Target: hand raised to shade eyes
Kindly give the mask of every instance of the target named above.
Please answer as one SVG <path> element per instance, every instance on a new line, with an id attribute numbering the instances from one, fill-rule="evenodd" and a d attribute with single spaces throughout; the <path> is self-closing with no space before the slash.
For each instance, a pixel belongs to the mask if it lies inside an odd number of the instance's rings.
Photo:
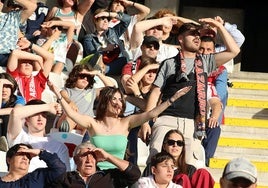
<path id="1" fill-rule="evenodd" d="M 17 44 L 18 48 L 22 50 L 25 49 L 29 48 L 29 47 L 31 43 L 27 38 L 23 37 L 22 37 L 18 39 Z"/>
<path id="2" fill-rule="evenodd" d="M 126 83 L 126 86 L 130 89 L 131 89 L 134 94 L 139 93 L 140 93 L 140 90 L 137 83 L 135 82 L 133 78 L 129 78 Z"/>
<path id="3" fill-rule="evenodd" d="M 163 26 L 169 27 L 173 27 L 172 26 L 177 24 L 178 23 L 177 18 L 176 16 L 166 16 L 168 17 L 164 17 L 160 18 L 163 20 L 162 24 L 163 22 Z"/>
<path id="4" fill-rule="evenodd" d="M 99 162 L 106 161 L 108 157 L 109 154 L 104 150 L 100 148 L 96 148 L 92 150 L 92 153 L 93 151 L 96 157 L 97 162 Z"/>
<path id="5" fill-rule="evenodd" d="M 118 1 L 126 7 L 129 6 L 131 6 L 133 5 L 133 1 L 123 0 L 120 0 Z"/>
<path id="6" fill-rule="evenodd" d="M 158 64 L 150 64 L 148 65 L 150 70 L 158 69 L 160 65 Z"/>
<path id="7" fill-rule="evenodd" d="M 17 152 L 18 153 L 22 153 L 29 154 L 30 158 L 32 158 L 39 155 L 41 151 L 40 149 L 31 149 L 25 146 L 20 146 L 20 147 Z"/>
<path id="8" fill-rule="evenodd" d="M 97 75 L 101 72 L 98 70 L 94 70 L 90 71 L 84 74 L 87 74 L 93 77 L 96 75 Z"/>
<path id="9" fill-rule="evenodd" d="M 58 103 L 56 102 L 52 102 L 54 103 L 50 103 L 50 112 L 53 114 L 62 114 L 63 110 L 62 111 L 62 106 Z"/>
<path id="10" fill-rule="evenodd" d="M 3 84 L 8 84 L 13 86 L 13 83 L 11 82 L 7 79 L 1 78 L 0 81 L 0 85 Z"/>
<path id="11" fill-rule="evenodd" d="M 224 25 L 224 21 L 220 16 L 216 16 L 215 18 L 214 16 L 214 20 L 218 21 L 219 22 L 223 25 Z"/>

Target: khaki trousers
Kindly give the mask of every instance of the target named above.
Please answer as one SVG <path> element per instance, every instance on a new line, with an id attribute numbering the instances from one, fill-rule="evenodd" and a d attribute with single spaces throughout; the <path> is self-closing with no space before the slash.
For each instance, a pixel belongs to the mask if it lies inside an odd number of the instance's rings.
<path id="1" fill-rule="evenodd" d="M 186 162 L 187 164 L 191 164 L 197 167 L 203 166 L 203 162 L 205 159 L 203 146 L 201 145 L 201 141 L 198 139 L 194 138 L 194 133 L 195 129 L 194 120 L 192 119 L 183 118 L 171 116 L 161 116 L 156 119 L 156 121 L 152 127 L 152 132 L 150 146 L 150 151 L 149 156 L 147 160 L 147 163 L 149 163 L 152 156 L 161 151 L 161 150 L 163 139 L 165 135 L 168 131 L 172 129 L 176 129 L 182 132 L 184 136 L 185 140 L 186 158 Z M 202 163 L 200 166 L 200 162 Z"/>

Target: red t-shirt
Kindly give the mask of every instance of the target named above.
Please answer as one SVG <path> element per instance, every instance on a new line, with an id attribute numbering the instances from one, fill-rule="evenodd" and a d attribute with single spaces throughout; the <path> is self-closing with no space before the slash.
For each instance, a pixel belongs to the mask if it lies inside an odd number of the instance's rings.
<path id="1" fill-rule="evenodd" d="M 18 94 L 24 97 L 25 101 L 27 102 L 33 99 L 37 99 L 41 100 L 42 94 L 46 86 L 47 80 L 47 79 L 43 73 L 43 72 L 41 69 L 34 77 L 32 74 L 32 76 L 28 78 L 23 76 L 19 73 L 17 69 L 16 70 L 12 72 L 7 69 L 7 72 L 14 77 L 18 84 L 19 92 Z"/>
<path id="2" fill-rule="evenodd" d="M 129 61 L 131 62 L 129 62 L 125 65 L 124 66 L 122 69 L 122 75 L 131 75 L 131 76 L 136 73 L 139 69 L 139 67 L 141 63 L 141 59 L 140 56 L 136 61 L 136 62 Z"/>

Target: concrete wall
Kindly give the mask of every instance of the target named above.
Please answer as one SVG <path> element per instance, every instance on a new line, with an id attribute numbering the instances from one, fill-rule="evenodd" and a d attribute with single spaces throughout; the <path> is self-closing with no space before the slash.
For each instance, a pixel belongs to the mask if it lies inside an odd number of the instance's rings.
<path id="1" fill-rule="evenodd" d="M 172 11 L 177 13 L 178 12 L 179 4 L 179 0 L 165 0 L 167 1 L 161 0 L 145 0 L 145 4 L 146 6 L 151 8 L 151 12 L 150 15 L 152 15 L 158 10 L 163 8 L 167 8 L 172 10 Z"/>

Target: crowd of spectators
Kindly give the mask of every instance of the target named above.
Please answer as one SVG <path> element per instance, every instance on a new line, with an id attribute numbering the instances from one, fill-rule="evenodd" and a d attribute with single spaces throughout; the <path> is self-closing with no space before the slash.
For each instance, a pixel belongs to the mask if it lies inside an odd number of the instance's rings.
<path id="1" fill-rule="evenodd" d="M 245 39 L 242 33 L 233 25 L 225 21 L 220 17 L 193 19 L 181 17 L 169 9 L 162 8 L 149 17 L 151 9 L 142 2 L 126 0 L 59 0 L 50 8 L 44 3 L 33 0 L 0 0 L 0 64 L 1 68 L 0 79 L 1 106 L 0 111 L 0 152 L 6 152 L 7 173 L 0 178 L 0 187 L 130 187 L 185 187 L 189 188 L 214 187 L 214 180 L 208 169 L 209 159 L 213 157 L 220 134 L 220 130 L 227 98 L 227 63 L 237 56 Z M 255 186 L 257 179 L 256 168 L 245 159 L 231 161 L 227 164 L 220 182 L 221 188 L 240 185 Z M 141 172 L 137 163 L 139 156 L 137 147 L 138 137 L 148 145 L 149 154 L 145 171 Z M 81 144 L 71 148 L 72 143 L 63 143 L 51 136 L 54 131 L 82 136 Z M 216 39 L 221 38 L 222 44 L 218 45 Z"/>

